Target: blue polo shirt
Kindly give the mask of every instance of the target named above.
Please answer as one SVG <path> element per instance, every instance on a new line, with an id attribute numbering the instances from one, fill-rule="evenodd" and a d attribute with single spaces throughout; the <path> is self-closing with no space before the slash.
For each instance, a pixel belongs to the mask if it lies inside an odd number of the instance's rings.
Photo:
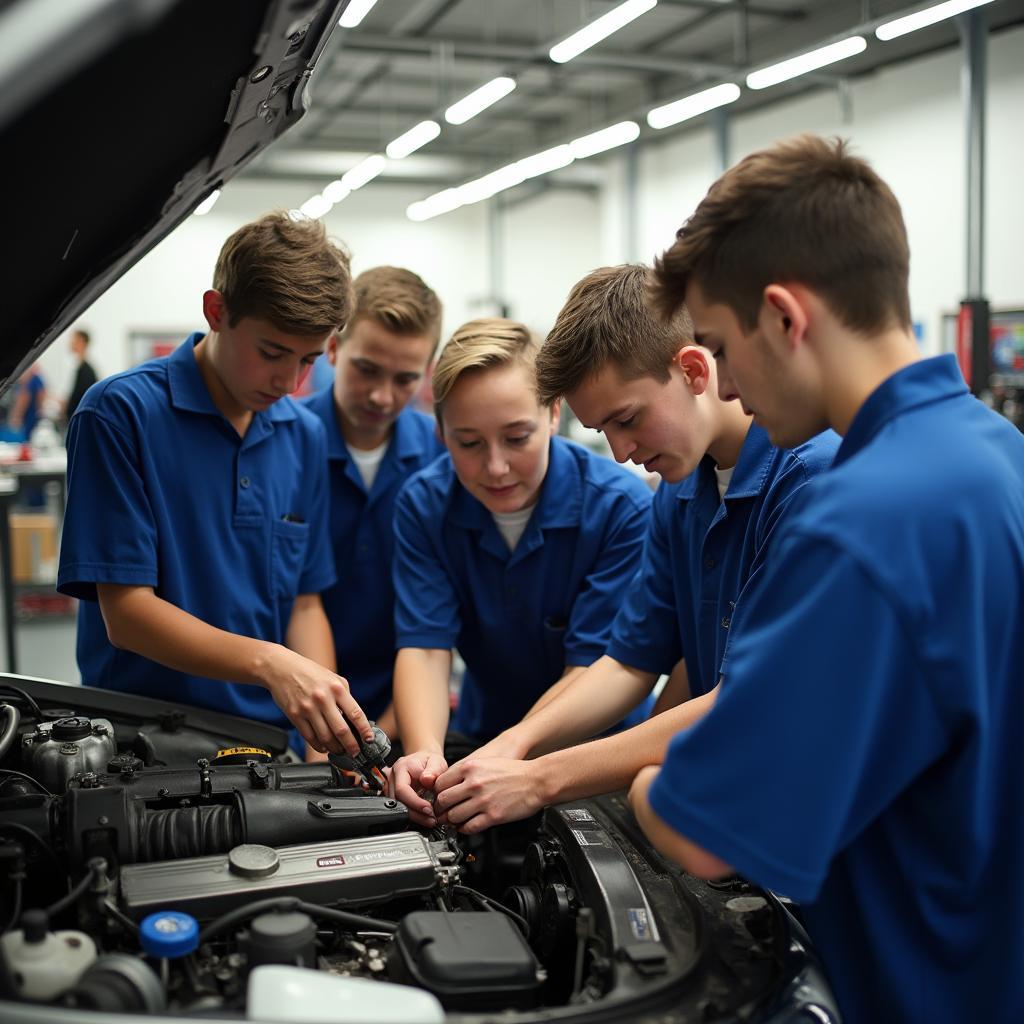
<path id="1" fill-rule="evenodd" d="M 731 626 L 762 572 L 769 539 L 794 498 L 809 480 L 829 467 L 839 446 L 839 438 L 831 430 L 790 451 L 773 447 L 763 428 L 751 423 L 723 501 L 720 497 L 713 458 L 706 456 L 692 474 L 676 484 L 662 484 L 655 495 L 641 567 L 614 622 L 607 654 L 624 664 L 655 674 L 669 673 L 680 658 L 685 658 L 692 696 L 709 692 L 717 683 Z"/>
<path id="2" fill-rule="evenodd" d="M 332 389 L 328 387 L 306 400 L 305 404 L 326 426 L 330 484 L 330 508 L 329 525 L 338 582 L 321 596 L 333 631 L 339 672 L 349 681 L 353 694 L 369 717 L 378 718 L 390 701 L 395 652 L 394 595 L 391 570 L 394 547 L 394 502 L 403 482 L 443 452 L 445 447 L 437 440 L 433 418 L 407 407 L 396 419 L 391 439 L 369 493 L 345 443 L 335 411 Z"/>
<path id="3" fill-rule="evenodd" d="M 397 646 L 433 649 L 457 647 L 467 666 L 458 710 L 451 727 L 483 741 L 519 721 L 536 699 L 561 677 L 566 666 L 588 666 L 604 653 L 622 592 L 637 568 L 652 495 L 642 480 L 606 459 L 555 436 L 551 439 L 549 464 L 536 507 L 515 549 L 510 552 L 487 509 L 460 485 L 447 454 L 409 480 L 396 502 L 395 605 Z"/>
<path id="4" fill-rule="evenodd" d="M 80 599 L 77 656 L 84 684 L 183 702 L 287 726 L 287 720 L 263 688 L 213 680 L 175 671 L 109 643 L 97 600 L 96 583 L 150 586 L 158 596 L 211 625 L 239 635 L 283 643 L 296 595 L 323 591 L 335 579 L 328 535 L 326 443 L 322 423 L 287 397 L 255 415 L 243 439 L 217 410 L 202 379 L 193 351 L 202 334 L 194 334 L 170 356 L 156 359 L 90 387 L 68 426 L 68 501 L 62 540 L 58 590 Z"/>
<path id="5" fill-rule="evenodd" d="M 847 1021 L 1024 1021 L 1024 813 L 1024 668 L 1024 436 L 968 394 L 952 355 L 915 362 L 886 380 L 859 409 L 830 471 L 808 484 L 774 538 L 769 563 L 731 646 L 722 692 L 711 715 L 675 739 L 649 799 L 670 826 L 754 880 L 799 900 Z"/>

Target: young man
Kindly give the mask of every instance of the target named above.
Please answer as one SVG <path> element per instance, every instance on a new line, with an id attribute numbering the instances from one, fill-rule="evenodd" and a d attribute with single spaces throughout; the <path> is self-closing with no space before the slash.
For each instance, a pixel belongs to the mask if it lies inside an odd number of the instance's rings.
<path id="1" fill-rule="evenodd" d="M 331 633 L 318 593 L 335 581 L 327 529 L 326 443 L 320 421 L 286 397 L 351 311 L 351 284 L 346 254 L 329 242 L 319 221 L 294 221 L 280 212 L 236 230 L 221 249 L 211 289 L 202 296 L 208 333 L 192 335 L 176 352 L 105 380 L 86 393 L 68 432 L 68 498 L 57 589 L 80 599 L 77 661 L 86 684 L 189 703 L 281 724 L 290 719 L 306 742 L 321 750 L 359 749 L 341 714 L 368 738 L 373 734 L 344 680 L 335 674 Z"/>
<path id="2" fill-rule="evenodd" d="M 630 792 L 638 818 L 657 847 L 695 874 L 714 878 L 732 870 L 799 901 L 847 1022 L 1024 1020 L 1024 935 L 1019 924 L 1024 905 L 1024 787 L 1020 737 L 1024 700 L 1020 655 L 1024 624 L 1024 437 L 969 395 L 952 355 L 922 360 L 913 335 L 907 290 L 909 251 L 899 204 L 886 184 L 842 143 L 806 136 L 747 157 L 715 184 L 657 266 L 662 307 L 672 311 L 685 299 L 701 341 L 715 354 L 722 397 L 737 395 L 778 444 L 796 444 L 828 424 L 844 437 L 832 469 L 810 484 L 777 533 L 767 569 L 730 650 L 714 712 L 675 740 L 662 767 L 642 771 Z"/>
<path id="3" fill-rule="evenodd" d="M 564 396 L 583 424 L 604 432 L 618 462 L 631 460 L 664 477 L 654 500 L 640 571 L 623 593 L 605 655 L 561 692 L 438 780 L 437 808 L 467 833 L 530 814 L 546 805 L 626 787 L 642 767 L 662 757 L 673 735 L 710 709 L 732 626 L 761 575 L 772 533 L 803 486 L 830 464 L 839 442 L 833 434 L 823 434 L 790 451 L 775 448 L 738 402 L 724 401 L 718 396 L 715 369 L 707 351 L 694 344 L 690 319 L 682 308 L 664 324 L 647 307 L 651 270 L 637 264 L 596 270 L 574 287 L 538 358 L 537 379 L 542 402 Z M 570 749 L 559 749 L 602 732 L 651 691 L 660 674 L 669 672 L 684 659 L 649 720 L 630 730 Z"/>
<path id="4" fill-rule="evenodd" d="M 386 265 L 363 272 L 354 282 L 355 305 L 346 327 L 328 341 L 327 356 L 335 370 L 333 384 L 306 401 L 326 427 L 330 482 L 330 529 L 338 582 L 321 596 L 333 633 L 337 660 L 362 708 L 390 737 L 397 734 L 391 702 L 391 678 L 395 655 L 394 598 L 391 569 L 394 544 L 394 497 L 405 480 L 443 452 L 432 418 L 406 406 L 421 384 L 439 340 L 442 308 L 437 296 L 414 272 Z"/>
<path id="5" fill-rule="evenodd" d="M 63 418 L 65 425 L 69 422 L 85 394 L 88 390 L 98 379 L 96 372 L 86 357 L 90 340 L 90 334 L 83 329 L 79 328 L 73 331 L 69 345 L 71 351 L 77 363 L 75 376 L 70 393 L 64 403 Z"/>
<path id="6" fill-rule="evenodd" d="M 409 480 L 396 501 L 396 632 L 399 649 L 394 672 L 395 704 L 406 755 L 393 766 L 391 788 L 420 824 L 435 825 L 434 808 L 423 795 L 447 767 L 443 750 L 449 715 L 448 689 L 452 647 L 457 647 L 467 666 L 453 728 L 478 743 L 491 739 L 597 659 L 607 646 L 610 624 L 622 590 L 635 572 L 649 513 L 651 492 L 638 478 L 605 459 L 557 437 L 558 406 L 538 401 L 534 367 L 538 346 L 523 324 L 487 317 L 463 325 L 444 348 L 432 378 L 438 424 L 449 453 Z"/>

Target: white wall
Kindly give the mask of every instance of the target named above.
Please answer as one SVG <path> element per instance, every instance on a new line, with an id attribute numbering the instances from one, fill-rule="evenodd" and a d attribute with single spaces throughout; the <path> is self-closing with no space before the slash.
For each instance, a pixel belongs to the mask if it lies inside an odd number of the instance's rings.
<path id="1" fill-rule="evenodd" d="M 923 324 L 925 351 L 939 351 L 941 315 L 955 310 L 965 291 L 965 122 L 960 87 L 961 57 L 953 50 L 882 70 L 851 85 L 852 119 L 844 121 L 837 93 L 826 91 L 800 97 L 731 121 L 731 158 L 735 161 L 782 138 L 805 131 L 851 139 L 856 153 L 867 158 L 892 187 L 902 206 L 911 245 L 910 287 L 912 316 Z M 1024 260 L 1021 256 L 1021 239 L 1024 234 L 1024 189 L 1021 185 L 1024 150 L 1021 108 L 1024 103 L 1024 28 L 990 36 L 988 62 L 987 159 L 985 232 L 986 292 L 993 306 L 1024 306 Z M 710 131 L 697 131 L 649 148 L 642 154 L 640 180 L 640 252 L 645 259 L 663 251 L 713 180 L 714 143 Z M 610 185 L 604 206 L 621 204 L 621 179 Z M 623 249 L 614 258 L 626 258 Z"/>
<path id="2" fill-rule="evenodd" d="M 809 131 L 846 136 L 891 184 L 903 207 L 911 242 L 911 295 L 913 316 L 924 324 L 926 352 L 939 350 L 941 313 L 954 310 L 964 291 L 964 140 L 959 51 L 952 50 L 887 69 L 852 84 L 852 121 L 844 124 L 837 96 L 829 91 L 796 98 L 732 121 L 731 132 L 733 160 L 787 135 Z M 205 217 L 192 217 L 134 268 L 80 319 L 94 334 L 93 358 L 102 372 L 111 373 L 127 366 L 128 332 L 134 328 L 187 330 L 201 328 L 200 301 L 223 239 L 238 226 L 271 208 L 299 206 L 315 187 L 238 181 L 229 184 L 214 210 Z M 553 189 L 506 212 L 501 233 L 502 295 L 514 316 L 543 332 L 550 324 L 570 286 L 592 267 L 628 260 L 625 162 L 619 153 L 605 160 L 605 183 L 599 195 Z M 408 222 L 403 210 L 428 190 L 372 183 L 332 210 L 325 220 L 329 231 L 350 246 L 355 271 L 387 261 L 411 267 L 437 290 L 445 304 L 445 332 L 493 308 L 487 207 L 482 203 L 424 223 Z M 986 290 L 994 306 L 1024 306 L 1024 189 L 1021 185 L 1024 151 L 1021 111 L 1024 100 L 1024 28 L 990 36 L 988 66 Z M 636 229 L 639 258 L 648 259 L 664 249 L 714 178 L 714 153 L 712 132 L 703 128 L 640 150 Z M 42 359 L 53 388 L 64 391 L 71 376 L 63 338 Z"/>

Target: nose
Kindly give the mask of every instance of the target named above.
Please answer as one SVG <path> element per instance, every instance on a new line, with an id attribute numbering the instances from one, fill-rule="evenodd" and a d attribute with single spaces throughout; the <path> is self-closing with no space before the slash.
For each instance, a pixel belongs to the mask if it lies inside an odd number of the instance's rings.
<path id="1" fill-rule="evenodd" d="M 373 404 L 382 410 L 387 411 L 391 409 L 393 401 L 393 390 L 391 381 L 377 383 L 370 393 L 370 399 Z"/>
<path id="2" fill-rule="evenodd" d="M 509 466 L 508 459 L 499 447 L 493 447 L 488 449 L 487 462 L 487 472 L 493 479 L 500 479 L 508 472 Z"/>
<path id="3" fill-rule="evenodd" d="M 725 401 L 737 400 L 740 396 L 739 391 L 727 368 L 720 362 L 717 367 L 718 377 L 718 392 L 720 400 Z"/>
<path id="4" fill-rule="evenodd" d="M 625 463 L 636 450 L 637 446 L 633 440 L 622 435 L 614 436 L 609 432 L 606 436 L 612 451 L 613 456 L 618 463 Z"/>
<path id="5" fill-rule="evenodd" d="M 275 389 L 282 394 L 290 394 L 295 391 L 299 384 L 303 369 L 302 364 L 296 361 L 285 367 L 273 378 L 272 383 Z"/>

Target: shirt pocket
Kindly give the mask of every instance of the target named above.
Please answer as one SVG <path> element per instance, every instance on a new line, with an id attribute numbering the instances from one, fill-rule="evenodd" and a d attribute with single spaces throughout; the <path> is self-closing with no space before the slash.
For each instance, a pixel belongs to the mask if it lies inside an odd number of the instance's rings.
<path id="1" fill-rule="evenodd" d="M 555 672 L 557 678 L 561 676 L 565 663 L 566 654 L 565 649 L 565 641 L 568 629 L 568 619 L 560 616 L 546 616 L 543 621 L 543 647 L 545 664 L 548 674 Z"/>
<path id="2" fill-rule="evenodd" d="M 283 520 L 273 522 L 272 535 L 271 574 L 274 597 L 278 599 L 292 600 L 298 593 L 299 583 L 304 569 L 309 540 L 309 524 Z"/>

